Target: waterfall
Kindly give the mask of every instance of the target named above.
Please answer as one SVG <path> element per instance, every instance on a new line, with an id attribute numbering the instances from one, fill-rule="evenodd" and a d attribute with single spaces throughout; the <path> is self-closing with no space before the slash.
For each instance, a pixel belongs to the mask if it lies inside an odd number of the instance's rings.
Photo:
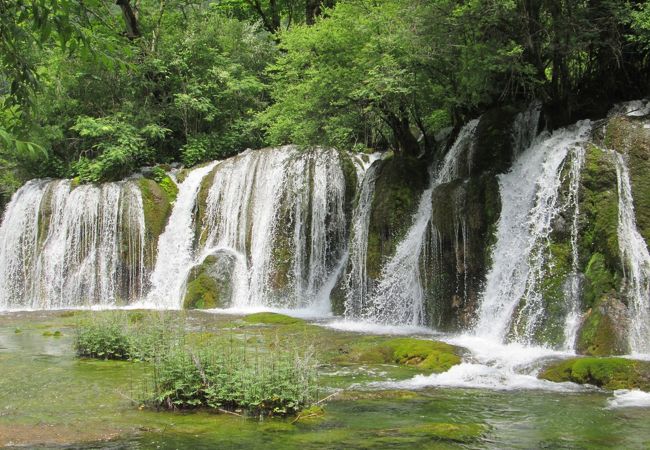
<path id="1" fill-rule="evenodd" d="M 357 204 L 353 213 L 352 227 L 349 248 L 349 259 L 350 269 L 346 281 L 345 316 L 350 317 L 358 317 L 364 309 L 364 304 L 368 294 L 367 267 L 366 269 L 369 225 L 376 178 L 378 164 L 373 164 L 366 170 L 361 183 Z"/>
<path id="2" fill-rule="evenodd" d="M 542 105 L 540 101 L 534 101 L 525 110 L 520 112 L 516 115 L 512 125 L 511 136 L 513 152 L 513 160 L 517 157 L 532 144 L 537 135 Z"/>
<path id="3" fill-rule="evenodd" d="M 558 130 L 551 135 L 541 134 L 527 150 L 520 155 L 509 172 L 499 178 L 502 208 L 497 227 L 497 241 L 492 253 L 492 265 L 486 277 L 486 283 L 475 329 L 475 334 L 501 342 L 505 339 L 512 326 L 515 340 L 528 344 L 534 343 L 534 334 L 545 311 L 539 287 L 548 267 L 548 243 L 553 221 L 557 216 L 561 207 L 558 203 L 559 190 L 561 186 L 561 172 L 569 152 L 576 152 L 575 148 L 588 138 L 592 126 L 586 120 L 572 128 Z M 572 187 L 578 189 L 577 181 Z"/>
<path id="4" fill-rule="evenodd" d="M 193 259 L 194 219 L 193 211 L 196 205 L 196 201 L 201 181 L 218 164 L 214 162 L 205 166 L 192 170 L 180 185 L 177 198 L 166 226 L 158 241 L 158 249 L 155 266 L 151 276 L 151 291 L 147 299 L 158 307 L 169 308 L 179 307 L 185 279 L 191 267 Z"/>
<path id="5" fill-rule="evenodd" d="M 0 308 L 33 308 L 46 309 L 98 305 L 116 305 L 129 303 L 142 295 L 144 272 L 144 216 L 139 189 L 134 182 L 107 183 L 100 186 L 84 185 L 73 188 L 69 180 L 37 181 L 28 183 L 16 193 L 5 215 L 0 231 L 0 281 Z"/>
<path id="6" fill-rule="evenodd" d="M 310 307 L 329 311 L 329 293 L 333 286 L 331 278 L 345 256 L 346 220 L 343 208 L 346 188 L 339 155 L 335 150 L 316 149 L 304 151 L 289 146 L 276 149 L 250 151 L 221 163 L 216 169 L 214 179 L 207 196 L 206 217 L 201 234 L 207 236 L 195 264 L 217 249 L 228 249 L 238 255 L 234 278 L 233 307 L 252 307 L 269 306 L 287 308 Z"/>
<path id="7" fill-rule="evenodd" d="M 7 207 L 0 229 L 0 309 L 7 309 L 13 307 L 27 306 L 28 289 L 32 276 L 31 270 L 36 251 L 38 236 L 39 212 L 40 206 L 45 190 L 46 182 L 38 180 L 28 182 L 14 194 L 11 201 Z"/>
<path id="8" fill-rule="evenodd" d="M 637 230 L 629 171 L 624 156 L 616 152 L 612 152 L 616 163 L 618 190 L 618 234 L 619 248 L 624 270 L 624 291 L 627 297 L 630 321 L 629 338 L 630 350 L 635 354 L 650 354 L 650 253 L 644 239 Z"/>
<path id="9" fill-rule="evenodd" d="M 464 126 L 439 168 L 432 173 L 430 185 L 422 194 L 413 222 L 404 239 L 399 244 L 393 257 L 383 266 L 378 284 L 369 301 L 367 309 L 363 313 L 364 317 L 369 320 L 384 323 L 414 325 L 421 325 L 424 321 L 424 295 L 421 278 L 420 259 L 431 217 L 433 190 L 439 185 L 450 181 L 456 177 L 458 169 L 457 165 L 462 153 L 471 150 L 474 134 L 479 121 L 477 119 L 471 121 Z"/>
<path id="10" fill-rule="evenodd" d="M 571 150 L 571 162 L 569 176 L 569 189 L 564 210 L 567 211 L 572 211 L 572 216 L 570 237 L 572 262 L 571 271 L 566 283 L 564 295 L 567 303 L 566 308 L 567 312 L 564 329 L 564 349 L 570 351 L 574 349 L 577 336 L 581 323 L 581 282 L 580 265 L 578 249 L 579 231 L 580 201 L 579 192 L 580 192 L 581 174 L 585 161 L 585 149 L 581 146 L 574 146 Z"/>

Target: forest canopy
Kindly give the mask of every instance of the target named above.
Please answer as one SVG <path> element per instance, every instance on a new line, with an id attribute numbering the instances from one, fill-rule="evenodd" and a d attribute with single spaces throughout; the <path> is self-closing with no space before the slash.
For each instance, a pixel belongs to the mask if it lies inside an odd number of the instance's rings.
<path id="1" fill-rule="evenodd" d="M 147 165 L 178 162 L 190 166 L 258 147 L 290 143 L 307 146 L 324 145 L 360 151 L 393 149 L 400 156 L 430 151 L 435 134 L 446 127 L 454 127 L 495 105 L 527 102 L 536 97 L 545 103 L 550 126 L 560 126 L 579 118 L 602 116 L 612 102 L 647 95 L 650 77 L 650 3 L 643 1 L 597 0 L 233 0 L 210 1 L 186 0 L 0 0 L 0 206 L 23 181 L 35 177 L 77 177 L 81 183 L 120 179 Z"/>

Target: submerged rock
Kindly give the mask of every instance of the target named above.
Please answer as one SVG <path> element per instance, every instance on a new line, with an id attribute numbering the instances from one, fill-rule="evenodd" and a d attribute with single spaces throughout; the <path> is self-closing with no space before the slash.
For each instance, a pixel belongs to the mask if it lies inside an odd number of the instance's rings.
<path id="1" fill-rule="evenodd" d="M 461 364 L 460 349 L 449 344 L 437 341 L 408 338 L 397 338 L 378 343 L 362 344 L 357 346 L 347 355 L 335 359 L 339 364 L 344 362 L 370 364 L 395 363 L 412 367 L 435 373 L 445 372 L 455 365 Z"/>

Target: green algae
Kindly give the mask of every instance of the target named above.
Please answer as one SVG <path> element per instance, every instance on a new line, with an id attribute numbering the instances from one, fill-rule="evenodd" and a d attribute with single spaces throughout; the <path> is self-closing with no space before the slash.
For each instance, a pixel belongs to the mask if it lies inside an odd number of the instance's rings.
<path id="1" fill-rule="evenodd" d="M 305 323 L 305 320 L 300 319 L 277 313 L 269 312 L 259 312 L 261 313 L 256 313 L 245 316 L 242 320 L 248 323 L 258 324 L 279 325 L 292 325 Z"/>
<path id="2" fill-rule="evenodd" d="M 356 347 L 350 354 L 338 358 L 337 362 L 346 362 L 373 364 L 394 363 L 413 367 L 425 371 L 437 373 L 445 372 L 455 365 L 460 364 L 461 360 L 458 349 L 446 343 L 429 340 L 425 340 L 410 338 L 397 338 L 378 342 L 369 341 Z"/>

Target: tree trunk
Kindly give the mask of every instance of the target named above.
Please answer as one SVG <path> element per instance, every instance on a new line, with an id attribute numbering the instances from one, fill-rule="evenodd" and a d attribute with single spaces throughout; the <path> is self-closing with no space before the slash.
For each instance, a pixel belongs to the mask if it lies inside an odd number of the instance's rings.
<path id="1" fill-rule="evenodd" d="M 141 36 L 139 30 L 137 18 L 132 8 L 129 0 L 116 0 L 116 4 L 120 6 L 123 14 L 126 28 L 126 36 L 132 40 Z"/>
<path id="2" fill-rule="evenodd" d="M 398 152 L 403 155 L 408 156 L 418 156 L 420 151 L 419 143 L 411 131 L 408 119 L 401 116 L 401 118 L 391 114 L 388 118 L 388 122 L 392 130 Z"/>

